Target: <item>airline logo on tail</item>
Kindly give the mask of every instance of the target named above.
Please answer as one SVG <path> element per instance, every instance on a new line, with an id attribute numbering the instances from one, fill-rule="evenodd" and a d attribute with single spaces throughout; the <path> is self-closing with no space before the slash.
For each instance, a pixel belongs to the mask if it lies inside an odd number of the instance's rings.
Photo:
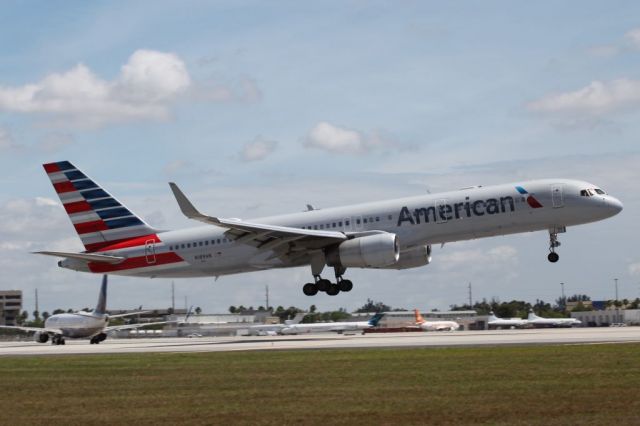
<path id="1" fill-rule="evenodd" d="M 87 251 L 92 252 L 117 243 L 144 236 L 157 240 L 154 230 L 68 161 L 44 164 L 43 166 L 73 225 Z"/>
<path id="2" fill-rule="evenodd" d="M 425 322 L 425 321 L 418 309 L 414 309 L 415 316 L 415 320 L 416 324 L 421 324 Z"/>
<path id="3" fill-rule="evenodd" d="M 543 206 L 536 198 L 528 193 L 524 188 L 520 186 L 515 187 L 518 192 L 523 195 L 527 195 L 526 200 L 526 201 L 530 207 L 535 208 L 542 208 Z"/>

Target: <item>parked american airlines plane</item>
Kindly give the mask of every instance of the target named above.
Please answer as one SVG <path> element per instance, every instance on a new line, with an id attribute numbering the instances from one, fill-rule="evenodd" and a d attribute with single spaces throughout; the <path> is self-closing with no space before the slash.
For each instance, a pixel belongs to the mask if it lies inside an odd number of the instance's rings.
<path id="1" fill-rule="evenodd" d="M 550 236 L 548 260 L 557 262 L 558 233 L 566 232 L 566 227 L 602 220 L 621 212 L 622 203 L 593 184 L 578 180 L 549 179 L 481 187 L 471 187 L 455 191 L 304 212 L 249 220 L 219 218 L 200 213 L 174 183 L 169 183 L 181 210 L 187 217 L 207 224 L 207 226 L 173 231 L 160 231 L 147 224 L 69 162 L 63 161 L 43 165 L 86 250 L 82 253 L 38 252 L 64 258 L 58 266 L 79 271 L 150 277 L 192 277 L 217 276 L 275 268 L 310 266 L 314 281 L 303 285 L 303 293 L 310 296 L 322 291 L 332 296 L 352 289 L 352 282 L 342 277 L 348 268 L 406 269 L 430 264 L 433 244 L 533 231 L 548 231 Z M 320 277 L 325 265 L 333 268 L 336 282 Z"/>
<path id="2" fill-rule="evenodd" d="M 35 341 L 39 343 L 46 343 L 50 336 L 52 345 L 65 345 L 65 338 L 90 339 L 90 344 L 98 344 L 107 338 L 107 332 L 139 328 L 151 325 L 167 324 L 168 322 L 139 323 L 126 325 L 108 326 L 110 319 L 141 314 L 148 311 L 142 311 L 113 315 L 108 315 L 106 311 L 107 283 L 107 275 L 104 275 L 96 308 L 90 312 L 79 311 L 74 313 L 64 313 L 52 315 L 46 319 L 43 327 L 0 326 L 0 328 L 13 329 L 25 332 L 35 333 Z"/>

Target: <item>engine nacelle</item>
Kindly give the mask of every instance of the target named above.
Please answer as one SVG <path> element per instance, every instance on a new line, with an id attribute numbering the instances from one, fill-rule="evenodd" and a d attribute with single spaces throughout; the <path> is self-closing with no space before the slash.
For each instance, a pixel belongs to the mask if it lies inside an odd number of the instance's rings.
<path id="1" fill-rule="evenodd" d="M 428 265 L 431 261 L 431 256 L 432 250 L 431 245 L 417 247 L 401 252 L 397 263 L 380 268 L 383 269 L 394 269 L 398 270 L 414 268 Z"/>
<path id="2" fill-rule="evenodd" d="M 49 335 L 48 333 L 40 332 L 36 332 L 34 336 L 34 340 L 39 343 L 46 343 L 49 339 Z"/>
<path id="3" fill-rule="evenodd" d="M 327 264 L 331 266 L 353 267 L 366 268 L 379 268 L 395 264 L 399 258 L 399 247 L 398 238 L 395 234 L 389 233 L 381 233 L 351 239 L 343 242 L 336 248 L 326 254 Z"/>

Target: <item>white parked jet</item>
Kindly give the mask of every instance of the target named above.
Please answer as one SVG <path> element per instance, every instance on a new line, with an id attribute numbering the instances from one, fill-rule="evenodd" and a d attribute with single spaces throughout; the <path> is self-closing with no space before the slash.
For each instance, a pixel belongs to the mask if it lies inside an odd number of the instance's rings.
<path id="1" fill-rule="evenodd" d="M 293 319 L 289 320 L 285 320 L 284 324 L 262 324 L 250 326 L 248 330 L 250 335 L 256 335 L 260 336 L 282 334 L 282 330 L 287 327 L 291 325 L 300 323 L 307 314 L 306 312 L 300 312 L 295 315 Z"/>
<path id="2" fill-rule="evenodd" d="M 46 319 L 43 327 L 1 326 L 3 328 L 35 333 L 35 341 L 39 343 L 45 343 L 51 338 L 52 345 L 65 345 L 65 338 L 90 339 L 90 344 L 97 344 L 106 339 L 107 333 L 113 331 L 138 328 L 151 325 L 165 324 L 169 322 L 159 322 L 112 326 L 108 326 L 109 319 L 136 315 L 147 312 L 143 311 L 114 315 L 107 315 L 106 310 L 107 275 L 104 275 L 96 308 L 90 312 L 80 311 L 73 313 L 64 313 L 52 315 Z"/>
<path id="3" fill-rule="evenodd" d="M 377 313 L 367 321 L 342 322 L 322 323 L 304 323 L 293 324 L 282 329 L 280 334 L 296 334 L 322 332 L 333 332 L 342 333 L 348 331 L 354 331 L 363 330 L 377 326 L 380 320 L 385 315 L 382 313 Z"/>
<path id="4" fill-rule="evenodd" d="M 548 231 L 550 236 L 548 260 L 557 262 L 558 233 L 565 232 L 566 227 L 598 221 L 619 213 L 623 209 L 622 203 L 594 185 L 583 181 L 560 179 L 549 179 L 482 187 L 473 187 L 449 192 L 361 204 L 248 220 L 219 218 L 200 213 L 174 183 L 170 185 L 180 208 L 187 217 L 208 224 L 206 226 L 174 231 L 160 231 L 148 225 L 68 161 L 43 165 L 86 250 L 81 253 L 43 251 L 39 253 L 66 258 L 58 266 L 79 271 L 150 277 L 190 277 L 217 276 L 269 269 L 310 265 L 314 281 L 303 285 L 303 293 L 311 296 L 322 290 L 331 296 L 352 289 L 352 281 L 342 278 L 348 268 L 408 269 L 429 264 L 431 260 L 431 245 L 456 241 L 534 231 Z M 325 266 L 333 267 L 336 280 L 335 284 L 320 276 Z"/>
<path id="5" fill-rule="evenodd" d="M 460 329 L 460 324 L 454 321 L 440 320 L 430 321 L 423 318 L 418 309 L 414 309 L 415 317 L 415 323 L 421 328 L 426 331 L 454 331 Z"/>
<path id="6" fill-rule="evenodd" d="M 497 328 L 507 327 L 508 328 L 522 327 L 526 326 L 529 322 L 525 319 L 519 318 L 508 318 L 510 319 L 496 317 L 493 311 L 490 314 L 488 321 L 488 325 Z"/>
<path id="7" fill-rule="evenodd" d="M 528 324 L 530 324 L 536 327 L 571 327 L 574 325 L 578 325 L 582 323 L 581 321 L 574 318 L 545 318 L 537 316 L 531 309 L 527 319 Z"/>

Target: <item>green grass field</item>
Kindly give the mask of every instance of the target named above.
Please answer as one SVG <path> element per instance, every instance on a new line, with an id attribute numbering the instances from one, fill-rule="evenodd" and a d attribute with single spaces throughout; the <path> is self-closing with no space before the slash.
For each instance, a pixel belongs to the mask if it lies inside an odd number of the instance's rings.
<path id="1" fill-rule="evenodd" d="M 496 348 L 388 349 L 213 353 L 199 354 L 161 354 L 0 358 L 0 378 L 3 386 L 0 417 L 2 424 L 332 424 L 533 424 L 556 425 L 587 424 L 640 424 L 640 344 L 614 345 L 500 347 Z"/>

